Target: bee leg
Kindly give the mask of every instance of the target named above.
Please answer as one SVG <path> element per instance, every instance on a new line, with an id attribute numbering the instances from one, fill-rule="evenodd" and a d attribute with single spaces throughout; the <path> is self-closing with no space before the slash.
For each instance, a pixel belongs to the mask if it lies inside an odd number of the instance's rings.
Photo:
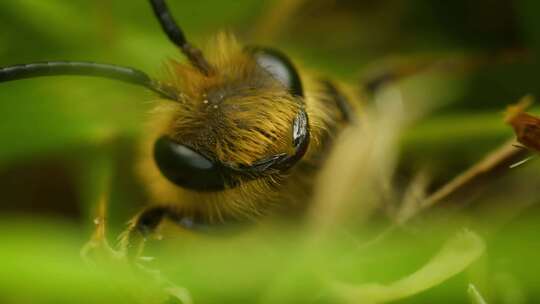
<path id="1" fill-rule="evenodd" d="M 135 257 L 140 256 L 144 247 L 144 244 L 148 238 L 156 229 L 162 221 L 163 219 L 168 218 L 177 219 L 177 211 L 169 206 L 161 205 L 156 205 L 148 208 L 139 213 L 128 223 L 128 228 L 121 234 L 119 243 L 120 249 L 127 257 Z"/>
<path id="2" fill-rule="evenodd" d="M 106 213 L 108 202 L 109 193 L 106 191 L 100 195 L 97 206 L 97 214 L 94 220 L 95 229 L 89 241 L 81 248 L 80 255 L 86 262 L 91 263 L 95 262 L 98 259 L 104 259 L 119 258 L 120 254 L 111 247 L 108 242 L 106 236 Z"/>
<path id="3" fill-rule="evenodd" d="M 435 63 L 420 61 L 422 62 L 409 62 L 392 66 L 382 69 L 377 69 L 367 73 L 360 82 L 361 87 L 371 96 L 373 96 L 385 86 L 397 83 L 403 79 L 423 72 L 429 69 Z"/>
<path id="4" fill-rule="evenodd" d="M 140 258 L 144 248 L 144 245 L 149 236 L 154 233 L 164 219 L 169 218 L 174 220 L 179 217 L 177 209 L 164 205 L 156 205 L 147 208 L 137 214 L 134 218 L 129 221 L 128 227 L 119 237 L 119 249 L 123 256 L 129 260 L 138 270 L 154 279 L 163 289 L 168 295 L 168 299 L 165 303 L 193 303 L 192 297 L 187 289 L 182 287 L 177 286 L 165 277 L 160 270 L 151 268 L 140 262 L 145 260 Z"/>
<path id="5" fill-rule="evenodd" d="M 365 73 L 360 82 L 361 87 L 372 96 L 385 86 L 398 82 L 406 78 L 423 73 L 433 71 L 447 73 L 468 73 L 473 72 L 485 67 L 496 65 L 506 65 L 510 64 L 530 61 L 530 55 L 526 50 L 518 49 L 508 49 L 510 50 L 482 54 L 461 56 L 456 54 L 436 57 L 427 56 L 416 58 L 402 58 L 395 62 L 391 62 L 381 69 L 375 65 Z"/>

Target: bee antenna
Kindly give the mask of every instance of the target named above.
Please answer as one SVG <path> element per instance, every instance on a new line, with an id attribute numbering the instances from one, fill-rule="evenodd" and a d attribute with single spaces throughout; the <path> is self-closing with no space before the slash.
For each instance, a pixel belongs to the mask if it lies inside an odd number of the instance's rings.
<path id="1" fill-rule="evenodd" d="M 176 96 L 170 88 L 151 78 L 145 73 L 139 70 L 127 67 L 92 62 L 72 61 L 51 61 L 47 62 L 43 62 L 0 67 L 0 83 L 30 78 L 50 76 L 64 76 L 68 75 L 81 76 L 87 76 L 112 79 L 145 87 L 168 99 L 176 99 Z"/>
<path id="2" fill-rule="evenodd" d="M 192 45 L 187 41 L 183 32 L 174 19 L 169 9 L 164 0 L 149 0 L 152 6 L 155 14 L 160 23 L 163 30 L 171 41 L 181 49 L 191 63 L 193 65 L 206 75 L 210 75 L 212 71 L 212 67 L 211 66 L 204 57 L 202 51 Z"/>

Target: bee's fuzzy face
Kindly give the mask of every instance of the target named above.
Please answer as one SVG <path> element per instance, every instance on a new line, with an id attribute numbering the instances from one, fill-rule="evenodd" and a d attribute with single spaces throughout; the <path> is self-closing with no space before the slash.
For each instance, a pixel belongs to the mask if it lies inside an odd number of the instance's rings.
<path id="1" fill-rule="evenodd" d="M 300 162 L 308 164 L 309 168 L 319 163 L 321 150 L 321 139 L 330 136 L 329 131 L 339 115 L 333 111 L 333 103 L 320 83 L 307 73 L 301 73 L 303 86 L 307 89 L 304 97 L 292 94 L 290 89 L 257 63 L 256 58 L 228 34 L 220 33 L 204 49 L 205 57 L 213 68 L 213 73 L 205 75 L 198 69 L 190 65 L 172 61 L 167 64 L 167 76 L 163 82 L 176 91 L 177 103 L 169 100 L 158 101 L 158 105 L 152 113 L 142 147 L 141 161 L 137 170 L 148 189 L 152 200 L 160 202 L 179 202 L 175 206 L 184 214 L 194 214 L 205 218 L 207 222 L 220 222 L 225 218 L 252 219 L 259 218 L 272 210 L 289 206 L 295 209 L 301 200 L 297 198 L 306 196 L 304 185 L 309 178 L 303 167 L 297 165 L 288 172 L 277 173 L 253 180 L 243 180 L 239 177 L 237 186 L 214 192 L 198 192 L 176 185 L 163 176 L 152 157 L 152 148 L 157 139 L 164 135 L 213 161 L 234 166 L 249 166 L 258 161 L 281 153 L 294 154 L 292 141 L 293 123 L 303 107 L 309 117 L 310 139 L 309 150 Z"/>
<path id="2" fill-rule="evenodd" d="M 179 102 L 167 107 L 175 107 L 169 114 L 166 134 L 176 141 L 188 146 L 209 158 L 220 162 L 236 165 L 250 165 L 257 160 L 280 153 L 291 153 L 292 123 L 300 108 L 300 103 L 296 99 L 301 97 L 293 96 L 282 83 L 273 78 L 271 74 L 258 65 L 254 58 L 236 42 L 234 38 L 227 34 L 219 34 L 209 46 L 207 51 L 208 61 L 216 68 L 213 74 L 207 76 L 191 66 L 172 61 L 169 66 L 170 83 L 178 92 Z"/>

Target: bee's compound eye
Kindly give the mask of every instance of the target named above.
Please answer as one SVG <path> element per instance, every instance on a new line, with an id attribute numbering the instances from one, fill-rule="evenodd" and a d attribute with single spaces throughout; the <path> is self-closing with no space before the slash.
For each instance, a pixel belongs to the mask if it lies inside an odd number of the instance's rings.
<path id="1" fill-rule="evenodd" d="M 294 95 L 303 96 L 303 89 L 299 75 L 295 67 L 287 56 L 279 51 L 273 49 L 253 47 L 248 49 L 254 56 L 259 66 L 260 66 L 268 72 L 276 79 L 289 89 L 290 92 Z"/>
<path id="2" fill-rule="evenodd" d="M 156 142 L 154 146 L 154 158 L 157 165 L 162 174 L 170 181 L 178 186 L 198 191 L 214 191 L 223 190 L 225 186 L 225 181 L 220 169 L 215 163 L 193 150 L 185 146 L 175 142 L 166 136 L 162 136 Z"/>

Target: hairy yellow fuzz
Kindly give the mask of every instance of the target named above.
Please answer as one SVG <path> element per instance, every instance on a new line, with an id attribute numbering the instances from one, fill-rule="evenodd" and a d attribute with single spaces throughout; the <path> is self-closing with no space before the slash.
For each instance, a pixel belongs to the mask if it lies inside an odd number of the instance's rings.
<path id="1" fill-rule="evenodd" d="M 302 160 L 289 172 L 240 183 L 237 187 L 217 192 L 195 192 L 178 187 L 162 176 L 153 161 L 152 154 L 153 144 L 158 137 L 166 134 L 176 141 L 196 150 L 212 160 L 235 165 L 250 165 L 257 161 L 279 153 L 293 154 L 292 134 L 293 120 L 298 114 L 303 100 L 289 93 L 286 88 L 258 65 L 231 34 L 220 33 L 209 43 L 204 53 L 208 61 L 214 67 L 214 73 L 207 76 L 188 64 L 171 61 L 167 64 L 168 77 L 167 81 L 177 92 L 178 102 L 160 101 L 153 113 L 149 128 L 150 132 L 143 144 L 143 158 L 139 170 L 155 204 L 175 204 L 182 213 L 205 218 L 211 222 L 222 221 L 227 218 L 246 219 L 258 218 L 264 214 L 283 209 L 299 209 L 309 194 L 309 187 L 315 167 L 319 165 L 323 148 L 321 144 L 325 138 L 330 138 L 337 127 L 340 114 L 320 84 L 307 74 L 300 73 L 305 92 L 304 103 L 308 114 L 311 133 L 309 150 Z"/>

